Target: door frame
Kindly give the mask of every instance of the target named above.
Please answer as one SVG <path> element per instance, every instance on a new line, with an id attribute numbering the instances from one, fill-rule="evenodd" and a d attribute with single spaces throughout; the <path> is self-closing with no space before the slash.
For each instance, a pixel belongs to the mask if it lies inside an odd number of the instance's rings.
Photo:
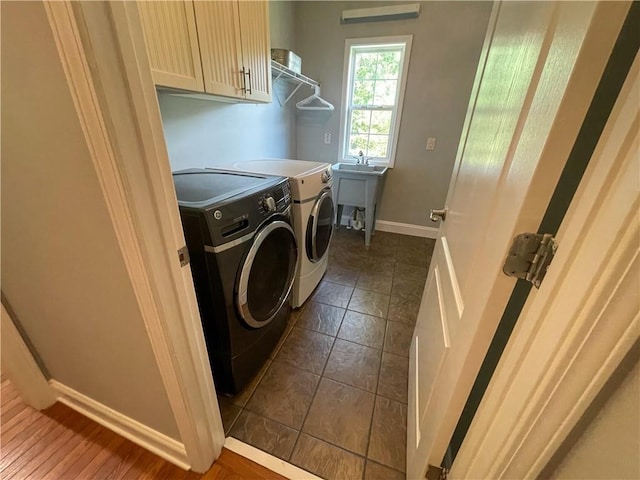
<path id="1" fill-rule="evenodd" d="M 138 12 L 135 2 L 106 2 L 102 4 L 78 2 L 43 2 L 68 84 L 101 188 L 141 312 L 159 370 L 186 454 L 186 462 L 193 471 L 206 472 L 222 450 L 225 438 L 189 266 L 180 267 L 178 249 L 185 245 L 154 84 L 152 78 Z"/>
<path id="2" fill-rule="evenodd" d="M 536 478 L 547 464 L 639 337 L 640 319 L 637 296 L 640 248 L 637 243 L 640 227 L 637 211 L 640 201 L 638 188 L 616 192 L 614 182 L 624 166 L 638 161 L 640 116 L 637 93 L 640 89 L 640 56 L 636 53 L 636 58 L 574 199 L 557 236 L 559 250 L 540 290 L 532 290 L 451 470 L 449 478 Z M 589 253 L 590 262 L 580 263 L 575 259 L 581 249 Z M 618 194 L 613 208 L 604 202 Z M 605 222 L 615 229 L 601 228 Z"/>

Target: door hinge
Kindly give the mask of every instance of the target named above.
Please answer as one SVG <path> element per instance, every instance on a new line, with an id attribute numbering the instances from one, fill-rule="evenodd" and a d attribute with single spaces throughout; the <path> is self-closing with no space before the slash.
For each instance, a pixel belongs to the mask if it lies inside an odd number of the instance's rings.
<path id="1" fill-rule="evenodd" d="M 448 470 L 447 468 L 435 466 L 431 464 L 428 464 L 427 472 L 425 476 L 426 480 L 447 480 L 448 476 Z"/>
<path id="2" fill-rule="evenodd" d="M 523 279 L 531 283 L 538 289 L 555 254 L 558 246 L 553 236 L 549 234 L 523 233 L 515 237 L 507 257 L 504 264 L 503 271 L 507 276 L 512 276 Z"/>
<path id="3" fill-rule="evenodd" d="M 180 266 L 183 267 L 189 264 L 190 263 L 190 259 L 188 250 L 186 246 L 184 246 L 177 250 L 179 260 L 180 262 Z"/>

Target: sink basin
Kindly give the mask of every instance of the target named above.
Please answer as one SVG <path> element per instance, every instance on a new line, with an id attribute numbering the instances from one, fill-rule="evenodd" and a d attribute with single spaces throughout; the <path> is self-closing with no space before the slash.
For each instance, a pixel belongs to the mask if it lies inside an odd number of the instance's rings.
<path id="1" fill-rule="evenodd" d="M 384 166 L 349 163 L 337 163 L 332 166 L 334 181 L 333 186 L 334 202 L 337 207 L 337 220 L 336 225 L 339 229 L 344 205 L 365 209 L 365 245 L 368 246 L 375 227 L 376 207 L 382 193 L 388 167 Z"/>
<path id="2" fill-rule="evenodd" d="M 338 170 L 354 172 L 370 174 L 377 175 L 383 175 L 387 172 L 388 167 L 350 163 L 338 163 L 333 166 L 333 170 Z"/>

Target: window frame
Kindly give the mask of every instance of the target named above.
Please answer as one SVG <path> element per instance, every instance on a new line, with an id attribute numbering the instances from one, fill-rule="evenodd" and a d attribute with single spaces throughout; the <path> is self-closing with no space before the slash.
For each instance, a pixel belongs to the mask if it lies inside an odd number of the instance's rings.
<path id="1" fill-rule="evenodd" d="M 343 69 L 342 100 L 340 123 L 340 133 L 338 159 L 343 162 L 353 162 L 354 158 L 348 154 L 348 137 L 349 124 L 348 119 L 351 108 L 351 98 L 352 70 L 351 51 L 353 47 L 371 47 L 376 45 L 387 46 L 394 44 L 404 44 L 404 48 L 395 108 L 392 109 L 392 117 L 390 129 L 389 155 L 388 159 L 374 158 L 370 160 L 370 164 L 394 167 L 400 126 L 409 67 L 413 35 L 358 38 L 345 39 L 345 47 Z"/>

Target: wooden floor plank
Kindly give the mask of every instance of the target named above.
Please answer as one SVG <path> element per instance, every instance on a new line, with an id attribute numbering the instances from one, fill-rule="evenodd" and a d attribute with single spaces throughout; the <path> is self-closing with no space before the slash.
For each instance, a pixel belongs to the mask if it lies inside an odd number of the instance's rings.
<path id="1" fill-rule="evenodd" d="M 64 478 L 70 478 L 70 476 L 65 476 L 82 457 L 85 456 L 92 446 L 98 444 L 99 449 L 101 442 L 107 442 L 109 437 L 108 431 L 101 425 L 95 424 L 95 428 L 88 433 L 80 442 L 68 452 L 65 452 L 65 457 L 51 469 L 45 473 L 40 478 L 44 480 L 58 480 Z M 79 466 L 80 471 L 83 467 Z"/>
<path id="2" fill-rule="evenodd" d="M 151 480 L 156 479 L 159 472 L 166 463 L 163 459 L 157 457 L 148 467 L 146 470 L 144 470 L 138 478 L 140 480 Z"/>
<path id="3" fill-rule="evenodd" d="M 50 456 L 34 470 L 26 475 L 25 480 L 39 480 L 43 478 L 57 466 L 64 467 L 64 462 L 69 454 L 72 453 L 89 438 L 98 431 L 99 426 L 87 418 L 86 424 L 82 430 L 73 434 L 71 438 L 63 443 L 59 442 L 55 442 L 55 452 Z"/>
<path id="4" fill-rule="evenodd" d="M 35 437 L 26 450 L 21 450 L 19 456 L 2 470 L 2 478 L 7 479 L 15 477 L 22 479 L 48 459 L 48 457 L 55 452 L 51 447 L 61 438 L 69 438 L 74 431 L 62 423 L 56 424 L 54 423 L 52 428 L 46 432 L 42 432 L 40 436 Z M 83 419 L 77 418 L 70 418 L 70 422 L 77 423 Z"/>
<path id="5" fill-rule="evenodd" d="M 119 480 L 131 469 L 134 464 L 145 452 L 145 450 L 137 446 L 131 442 L 125 442 L 120 448 L 118 452 L 116 452 L 117 460 L 114 467 L 110 469 L 110 473 L 106 474 L 99 472 L 95 477 L 107 480 Z"/>
<path id="6" fill-rule="evenodd" d="M 118 474 L 113 472 L 117 469 L 120 470 L 122 469 L 117 467 L 131 466 L 131 462 L 141 454 L 141 449 L 129 440 L 126 440 L 119 445 L 105 461 L 97 471 L 93 474 L 93 478 L 100 479 L 115 478 L 119 478 Z"/>
<path id="7" fill-rule="evenodd" d="M 139 478 L 149 467 L 158 457 L 152 453 L 148 451 L 143 451 L 142 455 L 136 460 L 133 463 L 127 472 L 122 475 L 119 480 L 135 480 Z"/>
<path id="8" fill-rule="evenodd" d="M 84 478 L 89 479 L 97 478 L 96 473 L 113 454 L 113 453 L 120 445 L 126 441 L 123 437 L 114 434 L 113 437 L 105 447 L 97 452 L 97 453 L 77 476 L 77 478 L 84 479 Z"/>
<path id="9" fill-rule="evenodd" d="M 245 458 L 237 454 L 226 449 L 223 449 L 222 453 L 217 461 L 222 467 L 226 467 L 231 471 L 242 477 L 269 480 L 287 480 L 287 479 L 256 463 L 252 462 L 247 462 Z"/>
<path id="10" fill-rule="evenodd" d="M 5 377 L 0 388 L 0 418 L 4 419 L 0 424 L 0 441 L 2 445 L 0 452 L 0 478 L 8 480 L 44 480 L 77 479 L 122 480 L 146 479 L 187 480 L 281 480 L 285 478 L 224 448 L 221 455 L 205 475 L 183 470 L 63 405 L 58 403 L 42 412 L 37 411 L 16 400 L 19 396 L 14 386 Z"/>
<path id="11" fill-rule="evenodd" d="M 212 465 L 212 466 L 204 475 L 201 480 L 219 480 L 220 478 L 221 473 L 223 470 L 222 466 L 218 463 L 217 462 Z"/>
<path id="12" fill-rule="evenodd" d="M 2 445 L 6 445 L 13 440 L 16 436 L 27 428 L 33 423 L 37 421 L 41 421 L 41 413 L 25 405 L 26 408 L 15 416 L 5 424 L 1 426 L 0 437 L 0 441 Z"/>
<path id="13" fill-rule="evenodd" d="M 14 396 L 10 395 L 5 395 L 3 392 L 2 397 L 2 411 L 0 415 L 0 423 L 3 424 L 6 422 L 6 413 L 16 405 L 21 404 L 25 405 L 20 395 L 18 394 Z"/>
<path id="14" fill-rule="evenodd" d="M 79 478 L 79 474 L 91 461 L 96 455 L 108 445 L 110 440 L 114 438 L 116 434 L 104 428 L 100 428 L 97 435 L 86 444 L 85 448 L 80 451 L 73 457 L 71 457 L 71 461 L 64 470 L 55 469 L 49 472 L 44 478 L 52 480 L 71 478 Z"/>
<path id="15" fill-rule="evenodd" d="M 24 410 L 30 408 L 22 402 L 21 398 L 19 397 L 7 403 L 5 407 L 3 404 L 0 420 L 0 428 L 3 428 L 13 418 L 18 414 Z"/>
<path id="16" fill-rule="evenodd" d="M 18 391 L 11 383 L 7 381 L 2 386 L 0 391 L 0 395 L 2 398 L 2 403 L 3 407 L 8 402 L 17 398 L 21 398 Z"/>
<path id="17" fill-rule="evenodd" d="M 185 480 L 189 472 L 167 462 L 166 461 L 161 470 L 159 470 L 155 478 L 158 479 Z"/>
<path id="18" fill-rule="evenodd" d="M 9 442 L 3 445 L 2 452 L 2 456 L 0 460 L 0 473 L 4 472 L 5 469 L 18 458 L 27 454 L 27 452 L 52 430 L 59 426 L 58 421 L 65 419 L 71 413 L 69 409 L 53 406 L 49 415 L 45 416 L 45 420 L 42 422 L 36 421 L 16 436 Z"/>

